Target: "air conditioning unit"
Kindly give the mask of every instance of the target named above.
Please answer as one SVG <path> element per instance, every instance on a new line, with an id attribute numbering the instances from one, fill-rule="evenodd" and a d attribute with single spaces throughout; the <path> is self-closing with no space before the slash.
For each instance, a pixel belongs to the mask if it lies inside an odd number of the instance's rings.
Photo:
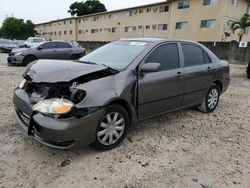
<path id="1" fill-rule="evenodd" d="M 240 42 L 239 45 L 240 48 L 246 48 L 248 44 L 248 42 Z"/>

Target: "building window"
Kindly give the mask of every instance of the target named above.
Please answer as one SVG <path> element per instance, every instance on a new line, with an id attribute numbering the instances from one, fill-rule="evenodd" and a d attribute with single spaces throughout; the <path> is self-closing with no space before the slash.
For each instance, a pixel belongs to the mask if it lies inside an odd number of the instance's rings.
<path id="1" fill-rule="evenodd" d="M 82 30 L 79 30 L 79 34 L 82 34 Z"/>
<path id="2" fill-rule="evenodd" d="M 129 27 L 125 27 L 125 32 L 132 32 L 133 30 L 133 29 L 130 25 Z"/>
<path id="3" fill-rule="evenodd" d="M 217 0 L 204 0 L 203 3 L 203 5 L 212 5 L 217 3 L 219 1 Z"/>
<path id="4" fill-rule="evenodd" d="M 64 31 L 64 35 L 67 35 L 67 31 Z"/>
<path id="5" fill-rule="evenodd" d="M 98 31 L 98 29 L 91 29 L 91 33 L 94 34 L 92 33 L 97 33 Z"/>
<path id="6" fill-rule="evenodd" d="M 147 8 L 147 12 L 151 12 L 151 8 Z"/>
<path id="7" fill-rule="evenodd" d="M 73 33 L 72 29 L 71 31 L 70 29 L 70 35 L 74 34 Z"/>
<path id="8" fill-rule="evenodd" d="M 70 24 L 72 24 L 72 20 L 70 20 Z"/>
<path id="9" fill-rule="evenodd" d="M 150 29 L 150 25 L 146 25 L 146 29 Z"/>
<path id="10" fill-rule="evenodd" d="M 133 11 L 128 11 L 127 14 L 128 17 L 132 17 L 133 15 Z"/>
<path id="11" fill-rule="evenodd" d="M 158 24 L 158 30 L 167 30 L 167 26 L 169 25 L 165 24 Z"/>
<path id="12" fill-rule="evenodd" d="M 140 9 L 139 12 L 139 14 L 143 13 L 143 9 Z"/>
<path id="13" fill-rule="evenodd" d="M 201 22 L 201 26 L 199 27 L 204 28 L 214 28 L 215 26 L 215 20 L 214 19 L 212 20 L 202 20 Z"/>
<path id="14" fill-rule="evenodd" d="M 54 32 L 54 35 L 57 35 L 57 32 Z"/>
<path id="15" fill-rule="evenodd" d="M 81 23 L 81 19 L 79 19 L 79 23 Z"/>
<path id="16" fill-rule="evenodd" d="M 238 0 L 231 0 L 231 4 L 234 6 L 238 6 Z"/>
<path id="17" fill-rule="evenodd" d="M 117 32 L 117 28 L 115 27 L 112 28 L 112 33 L 113 33 Z"/>
<path id="18" fill-rule="evenodd" d="M 155 12 L 157 12 L 158 8 L 156 7 L 154 7 L 153 10 Z"/>
<path id="19" fill-rule="evenodd" d="M 64 26 L 66 23 L 66 19 L 64 22 Z M 59 23 L 59 25 L 60 25 L 60 24 Z"/>
<path id="20" fill-rule="evenodd" d="M 188 25 L 188 22 L 177 22 L 176 25 L 176 29 L 186 29 Z"/>
<path id="21" fill-rule="evenodd" d="M 169 6 L 161 6 L 159 9 L 160 14 L 161 13 L 170 11 L 169 10 Z"/>
<path id="22" fill-rule="evenodd" d="M 178 5 L 178 9 L 185 9 L 190 7 L 190 2 L 188 1 L 181 1 L 183 2 L 179 2 Z"/>
<path id="23" fill-rule="evenodd" d="M 144 27 L 142 26 L 138 26 L 138 30 L 139 28 L 140 30 Z"/>
<path id="24" fill-rule="evenodd" d="M 59 31 L 59 35 L 61 35 L 61 31 Z"/>

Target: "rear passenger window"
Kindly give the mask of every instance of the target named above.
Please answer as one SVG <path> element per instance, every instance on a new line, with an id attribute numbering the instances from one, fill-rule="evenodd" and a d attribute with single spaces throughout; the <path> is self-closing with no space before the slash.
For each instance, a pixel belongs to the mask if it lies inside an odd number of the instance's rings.
<path id="1" fill-rule="evenodd" d="M 179 60 L 179 54 L 177 44 L 166 44 L 161 46 L 156 49 L 149 55 L 145 61 L 145 63 L 160 63 L 161 65 L 161 71 L 166 70 L 179 68 L 180 67 Z"/>
<path id="2" fill-rule="evenodd" d="M 72 46 L 67 43 L 62 42 L 58 42 L 57 45 L 58 48 L 72 48 Z"/>
<path id="3" fill-rule="evenodd" d="M 200 47 L 194 45 L 188 44 L 182 44 L 183 53 L 184 57 L 185 67 L 200 65 L 204 64 L 205 63 L 204 56 L 205 55 L 203 51 Z"/>

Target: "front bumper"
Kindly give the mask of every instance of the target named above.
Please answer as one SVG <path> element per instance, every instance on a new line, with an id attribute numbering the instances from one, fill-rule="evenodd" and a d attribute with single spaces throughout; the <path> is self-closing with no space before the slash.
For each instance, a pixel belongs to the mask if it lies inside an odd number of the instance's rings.
<path id="1" fill-rule="evenodd" d="M 36 140 L 41 143 L 49 147 L 59 149 L 68 149 L 73 147 L 79 147 L 93 143 L 96 139 L 96 131 L 99 120 L 102 117 L 104 110 L 102 109 L 79 119 L 73 117 L 65 119 L 56 119 L 52 117 L 49 117 L 39 113 L 34 114 L 32 110 L 30 102 L 29 102 L 27 93 L 21 89 L 16 89 L 13 99 L 14 105 L 14 112 L 17 122 L 21 125 L 25 132 L 31 136 Z"/>
<path id="2" fill-rule="evenodd" d="M 8 64 L 14 64 L 19 65 L 23 64 L 23 61 L 25 57 L 21 55 L 13 55 L 15 56 L 10 56 L 7 58 Z"/>

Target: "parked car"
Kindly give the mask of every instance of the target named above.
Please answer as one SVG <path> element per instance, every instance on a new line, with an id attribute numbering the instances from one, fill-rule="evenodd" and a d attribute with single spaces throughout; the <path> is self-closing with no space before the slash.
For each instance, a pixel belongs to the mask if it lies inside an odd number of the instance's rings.
<path id="1" fill-rule="evenodd" d="M 247 67 L 246 74 L 247 74 L 247 78 L 249 78 L 250 80 L 250 62 L 249 62 Z"/>
<path id="2" fill-rule="evenodd" d="M 9 54 L 8 61 L 9 64 L 27 65 L 27 64 L 38 59 L 69 59 L 76 60 L 85 55 L 85 49 L 79 47 L 75 47 L 70 44 L 71 43 L 60 41 L 53 41 L 49 42 L 44 42 L 30 48 L 21 48 L 14 50 Z"/>
<path id="3" fill-rule="evenodd" d="M 26 40 L 28 41 L 25 41 L 25 46 L 27 47 L 31 47 L 40 43 L 45 42 L 45 39 L 44 38 L 34 37 L 30 37 Z"/>
<path id="4" fill-rule="evenodd" d="M 19 48 L 23 48 L 27 45 L 25 45 L 25 41 L 23 40 L 14 40 L 14 42 Z"/>
<path id="5" fill-rule="evenodd" d="M 10 53 L 12 50 L 13 49 L 18 48 L 18 47 L 12 40 L 6 39 L 0 39 L 0 52 Z"/>
<path id="6" fill-rule="evenodd" d="M 128 39 L 110 43 L 90 53 L 77 61 L 72 62 L 55 60 L 40 60 L 29 65 L 24 74 L 24 79 L 16 89 L 13 98 L 16 119 L 26 132 L 40 142 L 53 148 L 64 149 L 89 144 L 95 148 L 102 149 L 111 149 L 117 146 L 124 138 L 129 126 L 140 120 L 168 112 L 183 109 L 189 107 L 197 107 L 203 112 L 213 112 L 216 108 L 221 94 L 227 90 L 229 83 L 229 64 L 225 61 L 221 61 L 208 49 L 199 43 L 181 40 L 149 39 Z"/>

